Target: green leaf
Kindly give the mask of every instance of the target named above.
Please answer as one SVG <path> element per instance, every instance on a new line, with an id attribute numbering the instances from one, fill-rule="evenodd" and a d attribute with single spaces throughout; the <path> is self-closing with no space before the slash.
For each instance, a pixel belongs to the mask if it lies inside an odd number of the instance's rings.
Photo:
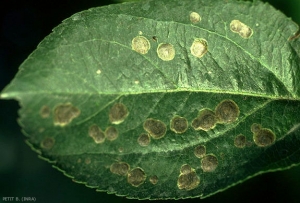
<path id="1" fill-rule="evenodd" d="M 257 1 L 191 0 L 171 1 L 149 0 L 90 9 L 73 15 L 56 28 L 25 61 L 14 79 L 0 95 L 5 99 L 16 99 L 21 102 L 20 122 L 28 143 L 39 155 L 75 181 L 108 193 L 140 199 L 173 199 L 193 197 L 207 197 L 261 173 L 285 169 L 300 164 L 300 118 L 298 112 L 300 108 L 300 42 L 297 34 L 298 26 L 268 4 Z"/>

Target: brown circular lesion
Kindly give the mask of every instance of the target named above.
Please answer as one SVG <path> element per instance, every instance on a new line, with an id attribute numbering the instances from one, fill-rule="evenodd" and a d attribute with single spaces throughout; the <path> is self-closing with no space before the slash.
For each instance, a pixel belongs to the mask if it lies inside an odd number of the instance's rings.
<path id="1" fill-rule="evenodd" d="M 265 128 L 262 127 L 261 124 L 253 123 L 250 128 L 252 133 L 253 133 L 253 139 L 255 144 L 260 147 L 266 147 L 271 145 L 275 142 L 276 138 L 276 136 L 273 132 L 272 130 Z"/>
<path id="2" fill-rule="evenodd" d="M 58 125 L 62 127 L 68 124 L 74 119 L 80 115 L 80 110 L 76 107 L 71 104 L 71 103 L 67 103 L 63 104 L 60 104 L 55 107 L 54 112 L 54 125 Z"/>
<path id="3" fill-rule="evenodd" d="M 186 174 L 192 172 L 192 169 L 190 165 L 186 164 L 185 164 L 183 165 L 182 165 L 180 169 L 180 173 Z"/>
<path id="4" fill-rule="evenodd" d="M 127 177 L 127 179 L 128 183 L 135 187 L 137 187 L 144 183 L 144 182 L 146 179 L 146 175 L 143 169 L 139 167 L 135 168 L 128 172 Z"/>
<path id="5" fill-rule="evenodd" d="M 185 132 L 188 128 L 188 122 L 186 118 L 178 116 L 176 116 L 172 118 L 170 124 L 170 129 L 174 132 L 180 134 Z"/>
<path id="6" fill-rule="evenodd" d="M 201 161 L 201 168 L 202 168 L 204 172 L 211 172 L 215 170 L 217 168 L 218 164 L 218 160 L 216 156 L 212 154 L 207 154 L 209 155 L 204 156 Z"/>
<path id="7" fill-rule="evenodd" d="M 202 130 L 207 131 L 214 128 L 216 125 L 217 121 L 215 113 L 212 110 L 208 109 L 202 109 L 199 113 L 199 114 L 192 122 L 192 127 L 196 130 Z"/>
<path id="8" fill-rule="evenodd" d="M 162 121 L 151 118 L 147 118 L 143 125 L 145 131 L 146 131 L 150 134 L 152 138 L 157 139 L 163 138 L 166 133 L 167 129 L 167 128 L 165 124 Z"/>
<path id="9" fill-rule="evenodd" d="M 144 147 L 149 145 L 151 140 L 149 134 L 147 133 L 144 133 L 140 134 L 140 135 L 137 140 L 137 141 L 139 144 L 139 145 Z"/>
<path id="10" fill-rule="evenodd" d="M 109 119 L 112 124 L 119 124 L 123 122 L 125 120 L 129 113 L 127 107 L 122 103 L 115 103 L 111 108 L 109 114 Z"/>
<path id="11" fill-rule="evenodd" d="M 253 134 L 253 139 L 256 145 L 260 147 L 264 147 L 272 145 L 275 142 L 276 138 L 275 134 L 269 129 L 263 128 L 257 131 Z"/>
<path id="12" fill-rule="evenodd" d="M 199 146 L 195 147 L 194 151 L 194 155 L 199 158 L 201 158 L 205 156 L 206 152 L 206 147 L 203 145 L 197 145 Z"/>
<path id="13" fill-rule="evenodd" d="M 229 100 L 224 100 L 218 104 L 215 110 L 215 113 L 219 123 L 231 123 L 237 120 L 239 116 L 240 112 L 238 105 L 232 100 L 227 99 Z"/>
<path id="14" fill-rule="evenodd" d="M 55 142 L 54 138 L 50 137 L 47 137 L 43 139 L 41 143 L 41 147 L 46 150 L 48 150 L 52 149 L 53 145 L 54 147 Z"/>
<path id="15" fill-rule="evenodd" d="M 119 134 L 118 131 L 115 127 L 111 126 L 109 126 L 105 131 L 105 136 L 107 140 L 112 141 L 116 140 L 117 139 Z"/>
<path id="16" fill-rule="evenodd" d="M 181 166 L 180 170 L 180 174 L 177 181 L 177 185 L 180 190 L 186 190 L 188 191 L 196 188 L 200 183 L 200 179 L 196 173 L 195 169 L 191 168 L 191 166 L 187 164 L 185 164 Z"/>
<path id="17" fill-rule="evenodd" d="M 110 171 L 115 174 L 122 176 L 126 176 L 127 175 L 129 170 L 130 170 L 130 167 L 128 163 L 124 162 L 115 162 L 117 163 L 113 163 L 110 167 Z"/>
<path id="18" fill-rule="evenodd" d="M 95 124 L 94 124 L 90 126 L 88 132 L 89 136 L 92 137 L 95 142 L 95 143 L 99 144 L 104 142 L 105 140 L 105 135 L 103 131 L 102 131 L 100 127 Z"/>
<path id="19" fill-rule="evenodd" d="M 255 133 L 259 132 L 262 128 L 260 124 L 254 123 L 251 125 L 251 130 L 254 134 Z"/>
<path id="20" fill-rule="evenodd" d="M 43 118 L 48 118 L 50 116 L 51 112 L 51 110 L 49 106 L 45 105 L 41 107 L 40 112 L 40 116 Z"/>
<path id="21" fill-rule="evenodd" d="M 246 136 L 242 134 L 240 134 L 236 136 L 234 140 L 234 145 L 239 148 L 244 148 L 246 145 Z"/>
<path id="22" fill-rule="evenodd" d="M 158 177 L 155 175 L 154 175 L 150 177 L 149 180 L 153 185 L 156 185 L 158 182 Z"/>

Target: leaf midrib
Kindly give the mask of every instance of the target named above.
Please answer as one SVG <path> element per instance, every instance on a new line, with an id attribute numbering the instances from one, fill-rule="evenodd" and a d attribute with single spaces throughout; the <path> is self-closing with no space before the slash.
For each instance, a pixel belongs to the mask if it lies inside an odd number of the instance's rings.
<path id="1" fill-rule="evenodd" d="M 155 91 L 147 92 L 138 92 L 140 91 L 132 92 L 111 92 L 113 93 L 105 92 L 100 92 L 102 93 L 97 92 L 93 93 L 87 92 L 61 92 L 39 91 L 34 92 L 30 91 L 26 92 L 25 93 L 21 91 L 22 92 L 16 91 L 7 93 L 4 91 L 0 94 L 0 98 L 3 99 L 13 99 L 15 98 L 21 100 L 21 99 L 25 94 L 27 96 L 31 94 L 33 98 L 36 95 L 52 95 L 50 94 L 57 95 L 68 95 L 72 96 L 77 95 L 82 95 L 91 96 L 96 94 L 99 95 L 119 95 L 123 96 L 134 95 L 144 94 L 165 93 L 174 93 L 183 92 L 204 93 L 224 94 L 235 95 L 240 95 L 261 98 L 276 100 L 300 101 L 300 98 L 296 98 L 287 96 L 277 96 L 264 94 L 255 94 L 251 92 L 237 92 L 231 91 L 217 90 L 209 89 L 205 90 L 189 89 L 184 88 L 180 89 L 174 89 L 169 90 L 163 89 L 156 89 Z"/>

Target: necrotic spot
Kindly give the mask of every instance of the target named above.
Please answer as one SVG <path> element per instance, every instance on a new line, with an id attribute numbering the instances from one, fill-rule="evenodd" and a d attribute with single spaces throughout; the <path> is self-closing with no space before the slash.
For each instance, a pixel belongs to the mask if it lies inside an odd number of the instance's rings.
<path id="1" fill-rule="evenodd" d="M 190 165 L 186 164 L 185 164 L 183 165 L 182 165 L 180 169 L 180 173 L 186 174 L 192 172 L 192 169 Z"/>
<path id="2" fill-rule="evenodd" d="M 254 133 L 256 133 L 260 131 L 261 129 L 261 125 L 256 123 L 253 123 L 251 126 L 251 131 Z"/>
<path id="3" fill-rule="evenodd" d="M 193 23 L 197 23 L 201 21 L 201 17 L 198 13 L 194 12 L 191 12 L 190 15 L 190 21 Z"/>
<path id="4" fill-rule="evenodd" d="M 153 185 L 157 184 L 158 180 L 158 177 L 155 175 L 154 175 L 150 177 L 149 180 Z"/>
<path id="5" fill-rule="evenodd" d="M 113 105 L 110 110 L 109 115 L 109 119 L 111 123 L 115 124 L 119 124 L 123 122 L 128 115 L 129 113 L 126 106 L 124 104 L 120 103 L 117 103 Z"/>
<path id="6" fill-rule="evenodd" d="M 207 46 L 208 48 L 207 41 L 205 39 L 199 38 L 200 39 L 195 39 L 190 49 L 193 56 L 194 55 L 196 57 L 200 58 L 206 53 L 208 49 Z"/>
<path id="7" fill-rule="evenodd" d="M 127 178 L 128 183 L 135 187 L 137 187 L 144 183 L 145 179 L 146 181 L 146 176 L 144 171 L 140 168 L 138 167 L 133 169 L 128 173 Z"/>
<path id="8" fill-rule="evenodd" d="M 237 33 L 243 38 L 247 39 L 251 37 L 253 33 L 253 32 L 251 28 L 240 21 L 238 20 L 232 20 L 230 24 L 230 29 L 232 32 Z"/>
<path id="9" fill-rule="evenodd" d="M 117 139 L 118 135 L 118 131 L 115 127 L 111 126 L 109 126 L 105 131 L 105 135 L 106 139 L 112 141 L 116 139 Z"/>
<path id="10" fill-rule="evenodd" d="M 67 104 L 61 104 L 55 107 L 54 112 L 54 125 L 64 126 L 70 123 L 72 120 L 80 115 L 80 110 L 74 106 L 70 103 L 65 103 Z"/>
<path id="11" fill-rule="evenodd" d="M 204 156 L 204 158 L 202 158 L 201 163 L 201 168 L 202 168 L 204 172 L 210 172 L 214 171 L 217 168 L 218 164 L 218 160 L 216 156 L 212 154 Z"/>
<path id="12" fill-rule="evenodd" d="M 93 125 L 89 127 L 89 131 L 88 132 L 90 137 L 92 137 L 97 144 L 102 143 L 105 141 L 105 134 L 103 132 L 97 125 L 93 124 Z"/>
<path id="13" fill-rule="evenodd" d="M 197 175 L 194 169 L 189 166 L 190 165 L 185 164 L 183 165 L 182 165 L 180 170 L 180 174 L 177 181 L 177 185 L 179 189 L 184 190 L 191 190 L 195 188 L 199 185 L 200 181 L 200 179 Z"/>
<path id="14" fill-rule="evenodd" d="M 51 111 L 49 107 L 45 105 L 46 106 L 42 106 L 42 108 L 40 110 L 40 114 L 42 118 L 48 118 L 50 115 Z"/>
<path id="15" fill-rule="evenodd" d="M 236 136 L 234 140 L 234 145 L 239 148 L 244 148 L 246 145 L 246 136 L 245 136 L 241 134 L 240 134 Z"/>
<path id="16" fill-rule="evenodd" d="M 167 129 L 165 124 L 161 121 L 150 118 L 145 121 L 143 126 L 145 130 L 146 131 L 155 139 L 159 139 L 163 137 L 165 134 Z"/>
<path id="17" fill-rule="evenodd" d="M 214 112 L 208 109 L 204 109 L 200 111 L 198 117 L 195 118 L 192 122 L 192 127 L 196 130 L 202 130 L 207 131 L 214 128 L 216 124 L 217 120 Z"/>
<path id="18" fill-rule="evenodd" d="M 85 161 L 84 161 L 86 165 L 92 164 L 91 163 L 91 159 L 90 158 L 86 158 Z"/>
<path id="19" fill-rule="evenodd" d="M 130 168 L 129 164 L 128 164 L 124 162 L 116 162 L 118 163 L 113 163 L 110 167 L 110 171 L 115 174 L 123 176 L 126 176 L 127 175 Z"/>
<path id="20" fill-rule="evenodd" d="M 253 139 L 256 145 L 258 145 L 260 147 L 265 147 L 270 145 L 274 143 L 276 138 L 275 134 L 269 129 L 263 128 L 257 132 L 256 131 L 253 135 Z"/>
<path id="21" fill-rule="evenodd" d="M 149 51 L 150 47 L 150 43 L 148 39 L 142 36 L 138 36 L 134 38 L 133 37 L 132 44 L 132 49 L 137 52 L 141 54 L 145 54 Z"/>
<path id="22" fill-rule="evenodd" d="M 183 133 L 187 130 L 188 126 L 188 122 L 186 118 L 178 116 L 174 116 L 176 117 L 172 118 L 170 125 L 170 129 L 176 133 Z"/>
<path id="23" fill-rule="evenodd" d="M 231 123 L 237 120 L 238 117 L 240 112 L 239 109 L 238 105 L 233 101 L 231 100 L 224 100 L 218 104 L 215 111 L 217 118 L 219 123 Z"/>
<path id="24" fill-rule="evenodd" d="M 138 137 L 137 142 L 138 142 L 140 146 L 148 146 L 150 143 L 150 138 L 149 134 L 143 133 Z"/>
<path id="25" fill-rule="evenodd" d="M 173 59 L 174 59 L 175 55 L 175 49 L 172 44 L 166 43 L 162 43 L 158 45 L 157 52 L 159 58 L 165 61 L 169 61 Z"/>
<path id="26" fill-rule="evenodd" d="M 41 147 L 44 149 L 48 150 L 52 148 L 55 142 L 55 140 L 54 139 L 50 137 L 46 137 L 41 143 Z"/>
<path id="27" fill-rule="evenodd" d="M 204 145 L 200 145 L 196 147 L 195 146 L 194 152 L 195 156 L 199 158 L 201 158 L 205 156 L 206 152 L 206 147 Z"/>

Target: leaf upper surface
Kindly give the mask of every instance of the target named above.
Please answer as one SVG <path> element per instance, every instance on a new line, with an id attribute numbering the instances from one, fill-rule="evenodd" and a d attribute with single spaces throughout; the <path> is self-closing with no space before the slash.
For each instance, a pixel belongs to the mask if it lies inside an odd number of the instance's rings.
<path id="1" fill-rule="evenodd" d="M 38 48 L 25 60 L 15 78 L 1 94 L 1 98 L 15 98 L 22 104 L 20 123 L 31 147 L 60 170 L 76 181 L 98 190 L 138 199 L 173 199 L 193 197 L 206 197 L 261 173 L 289 168 L 300 163 L 300 118 L 296 113 L 300 108 L 300 39 L 289 40 L 298 29 L 296 24 L 269 5 L 258 1 L 207 1 L 201 0 L 167 1 L 149 0 L 140 2 L 119 4 L 91 9 L 75 14 L 67 19 L 39 44 Z M 204 155 L 195 154 L 199 146 L 206 150 Z"/>

